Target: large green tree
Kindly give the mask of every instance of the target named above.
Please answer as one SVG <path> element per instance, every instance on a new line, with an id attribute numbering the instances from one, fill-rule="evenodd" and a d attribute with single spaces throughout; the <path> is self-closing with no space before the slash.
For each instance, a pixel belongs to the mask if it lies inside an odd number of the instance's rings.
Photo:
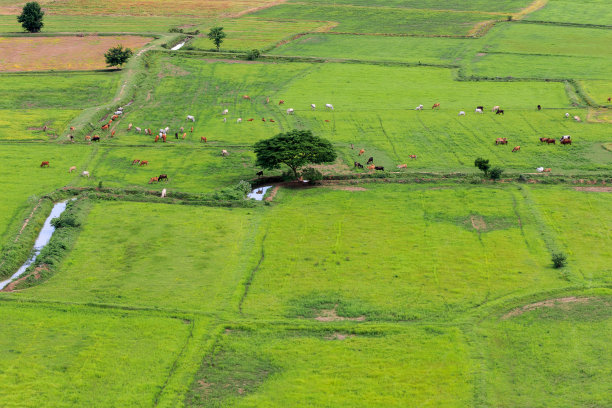
<path id="1" fill-rule="evenodd" d="M 17 17 L 18 22 L 20 22 L 25 30 L 29 32 L 34 33 L 39 32 L 44 25 L 43 20 L 44 12 L 41 8 L 38 2 L 29 2 L 23 7 L 22 14 Z"/>
<path id="2" fill-rule="evenodd" d="M 122 45 L 118 45 L 114 47 L 109 49 L 104 55 L 106 60 L 107 66 L 121 66 L 127 62 L 127 61 L 133 54 L 132 50 L 129 48 L 124 49 Z"/>
<path id="3" fill-rule="evenodd" d="M 335 161 L 336 155 L 333 146 L 328 140 L 320 138 L 312 134 L 311 130 L 294 130 L 288 132 L 279 134 L 269 139 L 258 141 L 254 146 L 254 150 L 256 154 L 256 165 L 266 169 L 279 169 L 281 164 L 285 164 L 293 171 L 295 178 L 298 178 L 298 169 L 303 166 L 310 163 L 315 164 Z"/>
<path id="4" fill-rule="evenodd" d="M 224 38 L 225 38 L 227 33 L 223 32 L 223 27 L 212 27 L 209 32 L 208 34 L 208 38 L 213 41 L 217 49 L 217 51 L 219 51 L 221 43 L 222 43 Z"/>

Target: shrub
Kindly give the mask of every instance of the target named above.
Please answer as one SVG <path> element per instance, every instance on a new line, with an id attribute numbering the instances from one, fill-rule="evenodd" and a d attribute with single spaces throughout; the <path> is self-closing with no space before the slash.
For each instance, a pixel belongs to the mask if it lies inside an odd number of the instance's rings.
<path id="1" fill-rule="evenodd" d="M 558 269 L 563 267 L 566 266 L 567 262 L 567 258 L 565 254 L 561 253 L 553 253 L 552 258 L 552 260 L 554 268 Z"/>
<path id="2" fill-rule="evenodd" d="M 494 167 L 489 171 L 489 175 L 491 179 L 496 180 L 500 179 L 503 172 L 503 169 L 502 169 L 498 167 Z"/>
<path id="3" fill-rule="evenodd" d="M 301 172 L 301 175 L 304 180 L 308 180 L 310 184 L 317 184 L 317 182 L 323 179 L 323 174 L 315 168 L 310 167 Z"/>
<path id="4" fill-rule="evenodd" d="M 488 159 L 480 158 L 480 157 L 475 160 L 474 165 L 482 171 L 486 177 L 490 166 L 489 161 Z"/>
<path id="5" fill-rule="evenodd" d="M 247 59 L 250 60 L 255 60 L 260 57 L 261 54 L 259 50 L 257 49 L 253 49 L 247 52 Z"/>

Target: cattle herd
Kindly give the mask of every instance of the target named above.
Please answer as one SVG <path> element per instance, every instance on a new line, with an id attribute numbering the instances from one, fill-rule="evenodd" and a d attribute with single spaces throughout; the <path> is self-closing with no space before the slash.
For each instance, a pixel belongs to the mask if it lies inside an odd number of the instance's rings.
<path id="1" fill-rule="evenodd" d="M 112 123 L 123 115 L 124 107 L 118 107 L 108 122 L 101 126 L 101 131 L 110 131 L 111 139 L 115 134 L 115 129 L 111 129 Z M 354 160 L 354 168 L 384 171 L 384 167 L 375 165 L 372 155 L 364 165 Z M 170 127 L 159 128 L 154 138 L 154 142 L 166 142 Z M 149 183 L 164 181 L 168 181 L 168 177 L 165 173 L 158 176 L 150 178 Z M 559 145 L 572 145 L 571 136 L 565 135 L 559 139 Z M 85 140 L 89 142 L 100 142 L 101 138 L 98 134 L 86 135 Z M 495 145 L 508 145 L 508 137 L 498 137 L 495 141 Z M 180 133 L 185 140 L 187 133 L 183 126 L 175 132 L 175 139 L 179 139 Z M 539 142 L 549 144 L 556 144 L 556 138 L 541 137 Z M 134 129 L 138 134 L 143 131 L 142 127 L 136 127 L 130 122 L 127 128 L 128 133 Z M 497 105 L 492 107 L 491 111 L 497 115 L 504 115 L 504 110 Z M 149 161 L 136 159 L 132 161 L 132 165 L 147 166 Z M 485 110 L 484 106 L 480 105 L 473 111 L 478 114 L 483 114 Z M 194 115 L 187 115 L 185 120 L 195 123 L 196 119 Z M 325 103 L 325 110 L 334 111 L 333 104 Z M 153 135 L 153 131 L 149 128 L 144 128 L 144 135 Z M 261 117 L 261 121 L 274 123 L 275 119 Z M 437 102 L 432 105 L 432 110 L 440 109 L 441 104 Z M 292 108 L 287 108 L 286 113 L 291 116 L 296 111 Z M 39 167 L 50 167 L 49 161 L 43 161 Z M 405 163 L 397 165 L 397 169 L 404 169 L 409 166 Z M 224 149 L 220 152 L 223 157 L 229 156 L 229 152 Z M 424 110 L 424 105 L 420 104 L 414 109 L 420 111 Z M 521 146 L 516 146 L 512 149 L 512 153 L 520 151 Z M 539 167 L 537 172 L 547 172 L 551 170 Z M 207 143 L 208 138 L 202 135 L 200 142 Z M 80 174 L 85 177 L 89 177 L 89 171 L 84 171 Z M 229 110 L 225 109 L 220 113 L 224 116 L 229 114 Z M 466 116 L 466 111 L 460 110 L 458 116 Z M 365 154 L 365 148 L 358 151 L 358 156 Z M 251 101 L 250 95 L 243 95 L 243 99 Z M 316 103 L 309 106 L 312 111 L 316 110 Z M 572 116 L 575 121 L 580 122 L 580 116 Z M 72 133 L 67 136 L 71 141 L 75 141 Z M 237 118 L 235 123 L 242 123 L 243 118 Z M 76 171 L 76 166 L 71 166 L 69 172 Z M 278 105 L 283 105 L 286 100 L 279 100 Z M 417 155 L 411 154 L 410 159 L 417 159 Z M 246 122 L 253 122 L 255 118 L 248 118 Z M 542 106 L 537 104 L 537 111 L 542 110 Z M 263 176 L 263 171 L 259 171 L 257 177 Z M 565 113 L 565 118 L 570 118 L 570 113 Z M 194 133 L 194 127 L 190 126 L 190 132 Z M 75 127 L 70 127 L 71 132 L 76 131 Z M 270 102 L 270 98 L 266 98 L 266 104 Z M 223 122 L 227 123 L 227 118 L 223 117 Z M 350 149 L 354 149 L 353 143 Z M 326 118 L 325 122 L 330 122 Z"/>

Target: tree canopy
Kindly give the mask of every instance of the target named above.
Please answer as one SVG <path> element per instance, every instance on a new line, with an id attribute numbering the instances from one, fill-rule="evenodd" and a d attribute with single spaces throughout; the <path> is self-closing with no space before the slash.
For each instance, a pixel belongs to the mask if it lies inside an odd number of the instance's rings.
<path id="1" fill-rule="evenodd" d="M 297 130 L 295 129 L 288 132 L 279 134 L 269 139 L 258 141 L 254 146 L 254 150 L 256 154 L 256 165 L 266 169 L 279 169 L 281 164 L 287 165 L 293 172 L 295 177 L 298 178 L 298 169 L 303 166 L 310 163 L 316 164 L 334 161 L 336 156 L 333 146 L 328 140 L 320 138 L 312 134 L 311 130 Z"/>
<path id="2" fill-rule="evenodd" d="M 104 55 L 106 60 L 107 66 L 121 66 L 127 62 L 127 61 L 133 54 L 132 50 L 129 48 L 124 49 L 122 45 L 118 45 L 111 48 Z"/>
<path id="3" fill-rule="evenodd" d="M 215 45 L 217 49 L 217 51 L 219 51 L 221 43 L 222 43 L 224 38 L 225 38 L 227 33 L 223 32 L 223 27 L 212 27 L 207 35 L 210 40 L 212 40 Z"/>
<path id="4" fill-rule="evenodd" d="M 36 33 L 40 31 L 44 25 L 43 20 L 44 12 L 41 8 L 38 2 L 28 2 L 23 8 L 22 13 L 17 18 L 18 22 L 20 22 L 25 30 L 32 33 Z"/>

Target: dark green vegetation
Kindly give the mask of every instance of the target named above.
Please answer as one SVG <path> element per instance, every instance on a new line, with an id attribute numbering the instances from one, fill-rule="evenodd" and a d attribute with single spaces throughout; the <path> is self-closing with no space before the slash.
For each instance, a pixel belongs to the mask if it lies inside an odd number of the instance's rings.
<path id="1" fill-rule="evenodd" d="M 0 281 L 10 276 L 27 257 L 53 202 L 76 198 L 55 222 L 56 232 L 35 263 L 0 296 L 0 407 L 189 407 L 610 407 L 610 340 L 612 329 L 612 229 L 610 187 L 612 181 L 610 13 L 606 0 L 570 1 L 299 0 L 277 4 L 256 0 L 222 2 L 97 0 L 40 1 L 46 13 L 43 34 L 49 48 L 59 33 L 106 32 L 141 34 L 156 38 L 128 60 L 121 71 L 0 73 L 0 180 Z M 312 146 L 263 157 L 261 151 L 279 133 L 327 140 L 321 161 Z M 0 39 L 6 50 L 20 31 L 16 18 L 24 3 L 0 0 Z M 263 203 L 243 199 L 247 191 L 272 185 Z M 225 27 L 221 50 L 207 38 L 210 27 Z M 315 183 L 282 182 L 298 173 Z M 371 157 L 380 170 L 360 168 Z M 560 145 L 562 135 L 571 135 L 572 144 Z M 167 138 L 154 139 L 167 126 Z M 179 51 L 169 50 L 187 40 Z"/>
<path id="2" fill-rule="evenodd" d="M 27 2 L 23 8 L 22 14 L 17 17 L 17 21 L 22 24 L 23 29 L 31 33 L 36 33 L 40 31 L 44 25 L 43 21 L 44 13 L 41 9 L 40 4 L 36 2 Z"/>
<path id="3" fill-rule="evenodd" d="M 132 50 L 128 48 L 124 49 L 122 45 L 118 45 L 111 48 L 104 54 L 107 66 L 111 67 L 115 66 L 120 67 L 124 65 L 133 54 Z"/>

